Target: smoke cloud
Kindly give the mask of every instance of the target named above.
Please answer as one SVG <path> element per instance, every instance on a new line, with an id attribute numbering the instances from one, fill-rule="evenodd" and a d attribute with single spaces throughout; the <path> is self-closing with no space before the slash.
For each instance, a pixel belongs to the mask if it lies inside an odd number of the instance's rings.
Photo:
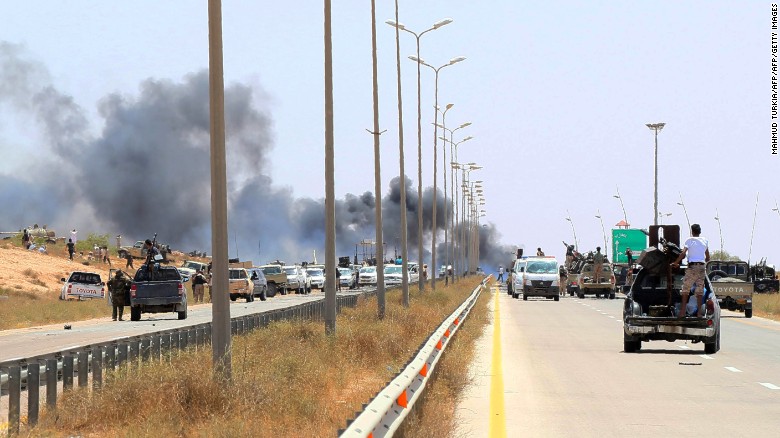
<path id="1" fill-rule="evenodd" d="M 47 173 L 0 175 L 0 202 L 7 207 L 0 211 L 0 229 L 13 230 L 38 222 L 60 230 L 75 228 L 102 233 L 125 235 L 128 240 L 144 239 L 158 232 L 158 240 L 185 251 L 196 249 L 210 251 L 210 201 L 208 71 L 193 72 L 179 81 L 149 78 L 141 83 L 137 95 L 109 94 L 98 103 L 98 115 L 104 120 L 100 133 L 93 133 L 85 113 L 72 97 L 54 89 L 45 66 L 28 58 L 22 46 L 0 42 L 0 107 L 30 113 L 43 137 Z M 230 84 L 225 89 L 228 177 L 230 253 L 262 263 L 279 258 L 289 262 L 311 260 L 313 249 L 324 259 L 324 199 L 294 198 L 290 188 L 275 186 L 269 175 L 269 154 L 273 146 L 270 113 L 262 107 L 264 93 L 244 84 Z M 356 244 L 364 239 L 374 239 L 375 195 L 368 191 L 361 194 L 347 194 L 336 203 L 337 254 L 354 256 Z M 408 245 L 411 260 L 428 260 L 432 227 L 433 189 L 425 189 L 421 203 L 417 196 L 416 184 L 406 177 Z M 387 256 L 392 256 L 401 233 L 400 179 L 394 177 L 383 197 L 383 226 Z M 511 249 L 496 244 L 499 235 L 491 225 L 480 230 L 482 237 L 481 254 L 487 265 L 498 265 Z M 438 252 L 443 253 L 444 208 L 450 201 L 437 193 Z M 418 236 L 417 209 L 423 207 L 424 235 Z M 426 242 L 424 255 L 415 254 L 420 237 Z"/>

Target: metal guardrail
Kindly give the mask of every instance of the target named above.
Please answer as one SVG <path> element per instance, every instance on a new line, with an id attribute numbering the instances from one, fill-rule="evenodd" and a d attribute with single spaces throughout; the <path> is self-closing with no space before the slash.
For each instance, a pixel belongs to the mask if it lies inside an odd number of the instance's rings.
<path id="1" fill-rule="evenodd" d="M 58 394 L 58 383 L 62 382 L 63 391 L 73 389 L 75 378 L 79 387 L 87 387 L 92 373 L 92 387 L 96 389 L 102 386 L 103 372 L 123 366 L 137 364 L 139 359 L 143 361 L 153 361 L 169 360 L 173 351 L 204 347 L 211 342 L 211 322 L 173 330 L 166 330 L 89 345 L 68 347 L 64 350 L 21 359 L 14 359 L 0 363 L 0 398 L 7 395 L 9 404 L 8 423 L 0 423 L 0 432 L 5 426 L 11 435 L 18 433 L 20 429 L 22 391 L 27 391 L 27 425 L 34 426 L 38 422 L 41 399 L 41 386 L 45 387 L 45 403 L 50 408 L 56 407 Z M 231 318 L 231 334 L 240 335 L 268 325 L 273 322 L 291 319 L 325 319 L 325 300 L 318 300 L 289 307 Z M 358 294 L 336 297 L 337 315 L 343 307 L 355 307 L 360 297 L 375 295 L 375 289 Z"/>
<path id="2" fill-rule="evenodd" d="M 466 318 L 491 276 L 487 276 L 481 283 L 463 303 L 436 329 L 413 359 L 409 363 L 406 368 L 381 391 L 374 398 L 354 420 L 338 435 L 343 438 L 362 437 L 374 438 L 392 436 L 402 423 L 425 388 L 443 351 L 462 322 Z"/>

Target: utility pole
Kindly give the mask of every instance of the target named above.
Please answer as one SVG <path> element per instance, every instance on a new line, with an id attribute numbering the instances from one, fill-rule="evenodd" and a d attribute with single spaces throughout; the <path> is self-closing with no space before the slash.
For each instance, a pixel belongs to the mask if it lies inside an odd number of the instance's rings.
<path id="1" fill-rule="evenodd" d="M 332 63 L 331 0 L 324 0 L 324 42 L 325 108 L 325 174 L 326 180 L 325 215 L 326 237 L 326 254 L 325 317 L 325 327 L 327 335 L 335 335 L 336 329 L 336 279 L 334 269 L 336 265 L 335 246 L 335 200 L 334 177 L 334 129 L 333 96 Z M 357 258 L 357 247 L 355 259 Z"/>
<path id="2" fill-rule="evenodd" d="M 402 92 L 400 50 L 400 30 L 398 26 L 394 26 L 396 37 L 397 73 L 398 117 L 399 130 L 398 134 L 399 138 L 399 163 L 400 171 L 399 173 L 400 183 L 401 237 L 402 280 L 403 307 L 409 307 L 409 286 L 408 273 L 407 220 L 406 179 L 405 173 L 404 152 L 404 132 L 403 125 Z M 399 23 L 399 15 L 398 0 L 395 0 L 395 23 Z"/>
<path id="3" fill-rule="evenodd" d="M 212 242 L 212 302 L 212 350 L 214 375 L 217 380 L 231 381 L 232 375 L 230 308 L 228 298 L 228 262 L 227 201 L 225 143 L 224 92 L 221 0 L 208 0 L 209 32 L 210 142 L 210 150 Z"/>
<path id="4" fill-rule="evenodd" d="M 377 245 L 376 252 L 377 266 L 377 293 L 378 315 L 379 319 L 383 319 L 385 312 L 384 258 L 384 243 L 382 227 L 381 192 L 380 144 L 379 119 L 378 97 L 376 29 L 375 8 L 375 0 L 371 0 L 372 28 L 372 52 L 373 74 L 373 131 L 369 131 L 374 137 L 375 179 L 375 209 L 376 239 Z"/>

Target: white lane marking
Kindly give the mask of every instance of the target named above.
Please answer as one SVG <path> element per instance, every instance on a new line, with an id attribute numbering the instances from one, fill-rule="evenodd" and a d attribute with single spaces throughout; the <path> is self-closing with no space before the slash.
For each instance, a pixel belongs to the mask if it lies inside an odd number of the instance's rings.
<path id="1" fill-rule="evenodd" d="M 611 318 L 615 319 L 615 317 L 611 315 L 608 315 L 609 318 Z"/>
<path id="2" fill-rule="evenodd" d="M 772 390 L 776 390 L 780 389 L 780 387 L 777 386 L 771 383 L 757 382 L 761 385 L 767 388 Z"/>
<path id="3" fill-rule="evenodd" d="M 742 371 L 734 367 L 724 367 L 725 369 L 735 373 L 741 373 Z"/>
<path id="4" fill-rule="evenodd" d="M 688 350 L 692 349 L 689 346 L 685 345 L 678 345 L 678 347 L 682 349 Z"/>
<path id="5" fill-rule="evenodd" d="M 705 354 L 706 355 L 700 355 L 700 357 L 701 357 L 708 360 L 713 360 L 715 359 L 711 357 Z"/>

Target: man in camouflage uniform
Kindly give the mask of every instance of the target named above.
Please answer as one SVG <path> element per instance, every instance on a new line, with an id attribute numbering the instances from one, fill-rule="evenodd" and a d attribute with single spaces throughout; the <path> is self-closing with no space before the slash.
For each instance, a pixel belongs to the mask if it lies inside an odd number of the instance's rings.
<path id="1" fill-rule="evenodd" d="M 112 308 L 113 306 L 112 315 L 112 320 L 117 321 L 117 315 L 119 321 L 123 321 L 122 317 L 125 304 L 125 292 L 128 287 L 129 289 L 130 284 L 129 280 L 125 278 L 122 271 L 117 271 L 114 278 L 108 282 L 108 287 L 111 294 Z"/>
<path id="2" fill-rule="evenodd" d="M 603 268 L 604 257 L 601 252 L 601 248 L 597 246 L 596 252 L 593 256 L 594 272 L 594 276 L 593 283 L 600 283 L 599 277 L 600 278 Z"/>

